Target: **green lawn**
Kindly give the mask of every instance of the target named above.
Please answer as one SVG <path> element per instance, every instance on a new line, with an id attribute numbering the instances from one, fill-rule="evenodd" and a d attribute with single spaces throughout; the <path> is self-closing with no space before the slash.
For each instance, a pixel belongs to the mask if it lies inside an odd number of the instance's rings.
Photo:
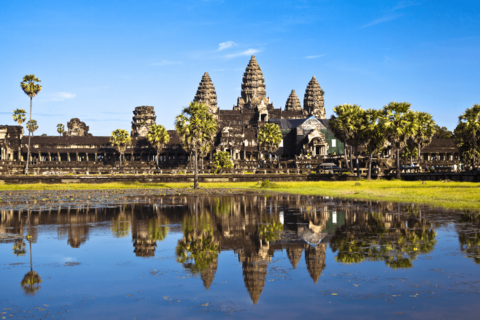
<path id="1" fill-rule="evenodd" d="M 356 186 L 356 181 L 346 182 L 282 182 L 274 183 L 274 188 L 261 188 L 257 182 L 207 183 L 201 183 L 200 188 L 216 188 L 257 190 L 309 195 L 317 195 L 355 199 L 402 202 L 420 203 L 452 209 L 460 209 L 476 211 L 480 211 L 480 184 L 463 182 L 441 182 L 427 181 L 425 185 L 420 181 L 412 182 L 379 180 L 381 181 L 359 181 L 360 186 Z M 190 188 L 194 183 L 143 184 L 139 183 L 107 183 L 105 184 L 64 184 L 50 185 L 42 184 L 20 185 L 0 185 L 0 190 L 67 190 L 90 189 L 110 189 L 161 188 Z"/>

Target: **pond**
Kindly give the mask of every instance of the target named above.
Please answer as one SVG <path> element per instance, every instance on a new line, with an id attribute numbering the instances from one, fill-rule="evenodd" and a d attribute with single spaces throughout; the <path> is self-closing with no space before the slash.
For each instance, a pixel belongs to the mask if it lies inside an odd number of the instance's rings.
<path id="1" fill-rule="evenodd" d="M 480 218 L 473 214 L 452 212 L 410 204 L 352 201 L 322 197 L 287 195 L 237 194 L 205 195 L 201 196 L 165 194 L 133 197 L 118 197 L 109 202 L 93 201 L 87 205 L 60 203 L 28 208 L 27 201 L 11 202 L 0 211 L 0 318 L 86 319 L 157 319 L 167 317 L 183 317 L 208 318 L 230 316 L 234 318 L 259 317 L 291 318 L 310 317 L 321 318 L 460 318 L 477 316 L 480 290 Z M 40 197 L 53 197 L 54 192 Z"/>

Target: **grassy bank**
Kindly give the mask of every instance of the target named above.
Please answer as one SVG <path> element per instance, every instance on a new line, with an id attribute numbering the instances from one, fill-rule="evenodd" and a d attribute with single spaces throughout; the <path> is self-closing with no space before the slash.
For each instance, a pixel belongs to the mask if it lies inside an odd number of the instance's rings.
<path id="1" fill-rule="evenodd" d="M 201 188 L 216 188 L 262 190 L 286 193 L 310 195 L 317 195 L 357 199 L 400 202 L 419 203 L 459 210 L 463 209 L 480 211 L 480 184 L 461 182 L 441 182 L 427 181 L 425 185 L 420 181 L 413 182 L 403 181 L 360 181 L 358 186 L 355 182 L 276 182 L 272 188 L 260 188 L 259 184 L 254 182 L 236 183 L 201 183 Z M 106 189 L 133 189 L 138 188 L 142 189 L 189 188 L 193 183 L 146 184 L 136 183 L 108 183 L 104 184 L 68 184 L 46 185 L 39 184 L 25 185 L 0 185 L 0 190 L 61 190 Z"/>

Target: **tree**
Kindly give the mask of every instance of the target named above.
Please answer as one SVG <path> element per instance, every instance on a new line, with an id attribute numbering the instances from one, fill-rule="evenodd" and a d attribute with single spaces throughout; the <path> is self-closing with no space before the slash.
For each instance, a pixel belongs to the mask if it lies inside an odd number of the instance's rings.
<path id="1" fill-rule="evenodd" d="M 403 149 L 401 154 L 401 158 L 405 160 L 409 160 L 411 165 L 413 165 L 413 158 L 419 158 L 419 154 L 418 149 L 413 143 L 410 143 L 410 139 L 407 143 L 407 146 Z"/>
<path id="2" fill-rule="evenodd" d="M 60 136 L 65 132 L 65 128 L 63 124 L 59 123 L 56 128 L 57 128 L 57 132 L 61 135 Z"/>
<path id="3" fill-rule="evenodd" d="M 462 153 L 462 157 L 472 161 L 472 167 L 475 168 L 476 164 L 476 160 L 478 156 L 480 147 L 480 104 L 476 104 L 466 110 L 463 114 L 459 116 L 459 122 L 454 132 L 456 140 L 456 143 Z"/>
<path id="4" fill-rule="evenodd" d="M 432 139 L 436 133 L 438 125 L 436 125 L 431 115 L 425 112 L 415 112 L 418 125 L 414 135 L 410 138 L 409 149 L 411 151 L 417 150 L 417 154 L 419 165 L 421 160 L 421 150 L 425 147 L 431 143 Z M 410 157 L 412 165 L 413 152 L 410 152 L 411 157 Z"/>
<path id="5" fill-rule="evenodd" d="M 414 112 L 410 111 L 411 104 L 407 102 L 395 102 L 393 101 L 384 107 L 382 119 L 381 123 L 385 131 L 385 135 L 396 155 L 396 178 L 401 180 L 400 159 L 400 151 L 406 146 L 408 139 L 415 135 L 418 126 L 416 116 Z"/>
<path id="6" fill-rule="evenodd" d="M 283 136 L 279 126 L 274 123 L 266 123 L 260 130 L 258 134 L 258 141 L 262 150 L 268 153 L 269 155 L 277 150 L 278 150 L 280 143 L 282 142 Z"/>
<path id="7" fill-rule="evenodd" d="M 175 128 L 179 136 L 180 143 L 186 152 L 193 156 L 194 164 L 194 189 L 198 189 L 198 157 L 200 156 L 204 157 L 209 152 L 217 131 L 217 123 L 212 114 L 208 113 L 208 108 L 205 104 L 196 102 L 191 102 L 188 107 L 184 107 L 182 113 L 176 117 L 175 124 Z"/>
<path id="8" fill-rule="evenodd" d="M 149 131 L 147 135 L 147 139 L 150 143 L 156 150 L 157 151 L 156 158 L 156 163 L 158 169 L 159 163 L 159 156 L 160 152 L 169 141 L 170 137 L 167 131 L 164 126 L 160 125 L 152 125 L 149 129 Z"/>
<path id="9" fill-rule="evenodd" d="M 118 129 L 114 131 L 113 131 L 110 138 L 110 142 L 116 149 L 120 154 L 120 167 L 121 169 L 122 162 L 122 158 L 125 152 L 127 147 L 131 145 L 131 138 L 126 130 L 122 129 Z"/>
<path id="10" fill-rule="evenodd" d="M 366 136 L 363 135 L 364 127 L 363 119 L 365 119 L 364 115 L 365 111 L 357 105 L 344 104 L 334 107 L 334 111 L 337 116 L 332 116 L 328 125 L 334 128 L 334 133 L 339 133 L 338 139 L 344 141 L 354 148 L 356 156 L 356 161 L 357 177 L 360 178 L 360 174 L 358 156 L 358 147 L 362 145 L 366 142 Z"/>
<path id="11" fill-rule="evenodd" d="M 213 165 L 219 172 L 217 173 L 221 173 L 222 169 L 229 169 L 233 168 L 233 161 L 232 161 L 230 153 L 227 151 L 222 151 L 214 153 L 213 158 Z"/>
<path id="12" fill-rule="evenodd" d="M 41 82 L 35 75 L 25 75 L 20 85 L 24 93 L 30 97 L 30 112 L 29 117 L 31 122 L 32 120 L 32 105 L 33 97 L 35 97 L 41 90 L 42 88 L 43 87 L 36 83 Z M 27 160 L 26 164 L 25 173 L 27 176 L 28 172 L 28 167 L 30 155 L 30 138 L 32 131 L 29 130 L 28 146 L 27 153 Z"/>
<path id="13" fill-rule="evenodd" d="M 23 109 L 17 109 L 13 111 L 13 117 L 14 121 L 18 123 L 19 126 L 21 126 L 24 121 L 25 123 L 26 117 L 26 111 Z"/>
<path id="14" fill-rule="evenodd" d="M 33 135 L 33 134 L 38 128 L 38 126 L 37 121 L 32 119 L 33 120 L 29 120 L 26 125 L 29 132 Z"/>
<path id="15" fill-rule="evenodd" d="M 454 138 L 454 134 L 446 127 L 440 127 L 439 125 L 435 124 L 435 133 L 433 138 L 440 139 L 450 139 Z"/>
<path id="16" fill-rule="evenodd" d="M 369 109 L 363 113 L 363 125 L 362 134 L 366 140 L 366 151 L 369 157 L 367 179 L 371 181 L 371 170 L 372 160 L 373 154 L 377 153 L 385 146 L 386 140 L 381 122 L 382 111 L 373 109 Z"/>

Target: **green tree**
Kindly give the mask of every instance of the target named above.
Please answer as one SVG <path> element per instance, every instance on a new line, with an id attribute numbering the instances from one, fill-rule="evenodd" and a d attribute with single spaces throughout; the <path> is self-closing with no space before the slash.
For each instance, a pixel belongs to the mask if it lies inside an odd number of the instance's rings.
<path id="1" fill-rule="evenodd" d="M 401 158 L 405 160 L 410 160 L 410 163 L 412 166 L 413 162 L 413 158 L 419 158 L 419 153 L 417 147 L 413 144 L 407 143 L 407 146 L 403 149 L 401 154 Z"/>
<path id="2" fill-rule="evenodd" d="M 371 172 L 372 160 L 373 154 L 377 153 L 386 145 L 386 140 L 381 122 L 382 111 L 373 109 L 369 109 L 363 113 L 363 126 L 362 133 L 366 140 L 366 151 L 369 157 L 368 164 L 368 168 L 367 179 L 371 181 Z"/>
<path id="3" fill-rule="evenodd" d="M 38 128 L 38 126 L 37 121 L 32 119 L 27 122 L 26 126 L 29 132 L 33 135 L 33 134 Z"/>
<path id="4" fill-rule="evenodd" d="M 180 140 L 180 143 L 186 152 L 193 156 L 194 164 L 194 189 L 198 189 L 198 157 L 200 156 L 204 157 L 209 152 L 217 131 L 217 123 L 212 114 L 208 113 L 208 108 L 205 104 L 196 102 L 191 102 L 188 107 L 184 107 L 182 113 L 176 117 L 175 124 L 175 128 Z"/>
<path id="5" fill-rule="evenodd" d="M 258 134 L 258 141 L 260 145 L 262 151 L 263 151 L 270 155 L 278 149 L 281 142 L 282 142 L 283 136 L 279 126 L 274 123 L 267 123 L 263 125 Z M 259 163 L 260 161 L 262 159 L 259 159 Z"/>
<path id="6" fill-rule="evenodd" d="M 433 138 L 440 139 L 450 139 L 454 138 L 454 135 L 452 131 L 448 130 L 448 128 L 444 126 L 445 127 L 440 127 L 439 125 L 435 124 L 435 133 Z"/>
<path id="7" fill-rule="evenodd" d="M 454 132 L 456 140 L 456 143 L 462 153 L 462 156 L 467 159 L 471 160 L 473 169 L 475 168 L 478 155 L 480 147 L 480 104 L 476 104 L 466 110 L 463 114 L 459 116 L 459 122 Z"/>
<path id="8" fill-rule="evenodd" d="M 350 146 L 354 148 L 356 156 L 356 161 L 357 177 L 360 178 L 360 174 L 358 156 L 358 147 L 365 144 L 367 138 L 363 133 L 365 129 L 365 125 L 363 121 L 365 120 L 365 111 L 357 105 L 344 104 L 334 107 L 335 116 L 332 115 L 328 125 L 334 128 L 334 133 L 339 133 L 341 134 L 337 137 L 339 140 L 344 139 Z"/>
<path id="9" fill-rule="evenodd" d="M 18 123 L 19 126 L 21 126 L 24 121 L 25 123 L 26 117 L 26 111 L 23 109 L 17 109 L 13 111 L 13 117 L 14 121 Z"/>
<path id="10" fill-rule="evenodd" d="M 117 129 L 111 133 L 110 142 L 120 154 L 120 169 L 122 165 L 122 157 L 123 157 L 127 147 L 131 145 L 131 138 L 127 131 L 123 129 Z"/>
<path id="11" fill-rule="evenodd" d="M 230 153 L 227 151 L 221 151 L 213 154 L 213 165 L 218 171 L 218 173 L 221 173 L 222 169 L 229 169 L 233 168 L 233 161 L 232 161 Z"/>
<path id="12" fill-rule="evenodd" d="M 65 126 L 63 124 L 59 123 L 58 125 L 57 123 L 56 129 L 57 127 L 57 131 L 60 135 L 61 136 L 65 131 Z"/>
<path id="13" fill-rule="evenodd" d="M 411 104 L 407 102 L 395 102 L 393 101 L 383 108 L 382 125 L 385 129 L 385 135 L 396 155 L 396 178 L 401 180 L 400 157 L 400 152 L 407 144 L 408 139 L 415 135 L 418 127 L 416 116 L 414 112 L 410 111 Z"/>
<path id="14" fill-rule="evenodd" d="M 34 97 L 41 91 L 42 87 L 42 86 L 38 84 L 38 82 L 42 82 L 34 75 L 25 75 L 20 85 L 23 91 L 30 99 L 30 111 L 29 118 L 30 116 L 30 121 L 32 121 L 32 102 Z M 27 153 L 27 160 L 26 164 L 25 173 L 27 176 L 28 172 L 28 167 L 30 156 L 30 138 L 32 131 L 29 130 L 28 146 Z"/>
<path id="15" fill-rule="evenodd" d="M 417 149 L 417 154 L 419 166 L 421 159 L 421 150 L 425 147 L 431 143 L 432 139 L 436 133 L 438 125 L 436 125 L 431 115 L 425 112 L 416 112 L 416 117 L 418 126 L 414 135 L 410 138 L 409 149 L 413 150 Z M 416 148 L 412 148 L 414 144 Z M 411 158 L 411 164 L 413 162 Z"/>
<path id="16" fill-rule="evenodd" d="M 150 143 L 156 150 L 157 151 L 156 158 L 156 165 L 158 169 L 159 163 L 159 156 L 160 152 L 164 147 L 170 140 L 170 137 L 167 131 L 164 126 L 160 125 L 152 125 L 149 129 L 149 131 L 147 135 L 147 139 Z"/>

